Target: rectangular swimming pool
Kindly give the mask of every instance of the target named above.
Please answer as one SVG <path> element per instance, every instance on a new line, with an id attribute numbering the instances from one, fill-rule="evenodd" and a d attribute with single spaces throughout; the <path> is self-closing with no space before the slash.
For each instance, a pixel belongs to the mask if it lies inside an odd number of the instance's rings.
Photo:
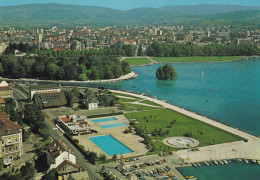
<path id="1" fill-rule="evenodd" d="M 96 119 L 92 120 L 92 122 L 97 123 L 110 121 L 114 121 L 118 119 L 115 119 L 117 118 L 112 117 L 108 118 Z"/>
<path id="2" fill-rule="evenodd" d="M 103 129 L 116 127 L 127 126 L 127 124 L 125 123 L 116 123 L 112 124 L 102 125 L 99 126 Z"/>
<path id="3" fill-rule="evenodd" d="M 117 154 L 116 155 L 129 153 L 133 152 L 132 150 L 127 147 L 119 141 L 112 136 L 110 135 L 102 135 L 104 136 L 89 137 L 89 141 L 90 140 L 106 153 L 107 155 L 112 156 L 115 154 Z"/>

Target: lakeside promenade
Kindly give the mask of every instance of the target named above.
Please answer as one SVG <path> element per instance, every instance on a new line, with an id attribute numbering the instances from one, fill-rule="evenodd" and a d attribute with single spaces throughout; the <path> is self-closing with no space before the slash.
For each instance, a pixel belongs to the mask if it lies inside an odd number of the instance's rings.
<path id="1" fill-rule="evenodd" d="M 183 150 L 177 151 L 177 155 L 183 159 L 189 162 L 197 162 L 213 160 L 240 158 L 255 159 L 260 160 L 260 139 L 257 137 L 242 131 L 238 129 L 233 128 L 210 119 L 176 106 L 170 104 L 157 99 L 152 98 L 147 96 L 121 91 L 113 90 L 109 90 L 112 92 L 124 94 L 133 96 L 145 99 L 161 105 L 166 108 L 170 109 L 198 120 L 215 127 L 236 135 L 246 140 L 247 141 L 240 141 L 228 143 L 214 145 L 202 147 L 199 148 L 199 151 L 195 152 L 188 150 Z"/>

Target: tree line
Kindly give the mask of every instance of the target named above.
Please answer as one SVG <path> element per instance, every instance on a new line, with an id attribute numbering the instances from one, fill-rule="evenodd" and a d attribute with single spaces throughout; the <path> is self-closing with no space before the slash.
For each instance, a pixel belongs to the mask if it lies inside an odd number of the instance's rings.
<path id="1" fill-rule="evenodd" d="M 108 79 L 117 78 L 130 72 L 131 72 L 130 65 L 126 62 L 120 62 L 116 57 L 112 56 L 99 55 L 89 54 L 82 56 L 74 54 L 71 56 L 67 56 L 71 51 L 69 50 L 61 52 L 50 51 L 41 50 L 37 57 L 32 58 L 34 59 L 22 58 L 17 58 L 10 54 L 8 55 L 4 55 L 0 57 L 0 76 L 8 77 L 13 78 L 37 78 L 41 79 L 62 80 L 89 80 Z"/>
<path id="2" fill-rule="evenodd" d="M 257 46 L 248 44 L 241 45 L 229 44 L 211 44 L 202 46 L 193 44 L 192 43 L 182 44 L 162 44 L 157 42 L 153 42 L 148 48 L 147 51 L 147 55 L 151 56 L 160 57 L 175 57 L 196 56 L 248 56 L 253 55 L 257 53 Z"/>
<path id="3" fill-rule="evenodd" d="M 117 56 L 115 57 L 122 56 L 134 56 L 135 54 L 135 47 L 131 45 L 124 45 L 119 48 L 114 45 L 110 47 L 100 48 L 101 49 L 93 48 L 91 49 L 75 50 L 72 45 L 70 50 L 61 50 L 57 51 L 45 49 L 41 49 L 36 45 L 28 45 L 30 44 L 20 42 L 19 44 L 14 43 L 10 43 L 9 45 L 4 52 L 6 55 L 15 53 L 15 50 L 18 50 L 22 52 L 36 54 L 40 56 L 57 57 L 57 56 L 76 57 L 90 55 L 100 55 Z"/>

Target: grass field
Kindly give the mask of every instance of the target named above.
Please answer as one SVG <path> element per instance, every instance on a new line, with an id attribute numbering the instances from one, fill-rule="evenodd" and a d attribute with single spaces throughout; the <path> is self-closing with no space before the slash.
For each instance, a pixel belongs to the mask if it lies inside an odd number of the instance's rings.
<path id="1" fill-rule="evenodd" d="M 148 100 L 142 100 L 144 101 L 140 101 L 140 103 L 149 104 L 149 105 L 158 106 L 162 106 L 158 104 Z"/>
<path id="2" fill-rule="evenodd" d="M 133 96 L 119 93 L 111 93 L 116 96 L 121 96 L 133 98 L 137 100 L 141 100 L 143 99 L 135 96 Z"/>
<path id="3" fill-rule="evenodd" d="M 151 61 L 147 58 L 127 58 L 122 61 L 124 61 L 129 63 L 131 67 L 132 66 L 141 65 L 149 64 Z"/>
<path id="4" fill-rule="evenodd" d="M 155 108 L 150 111 L 142 111 L 138 112 L 126 113 L 125 116 L 129 119 L 135 119 L 139 122 L 138 125 L 145 131 L 151 135 L 155 128 L 161 131 L 166 133 L 163 135 L 151 136 L 153 146 L 156 146 L 155 151 L 149 153 L 153 154 L 162 151 L 178 150 L 175 148 L 169 147 L 163 144 L 162 140 L 168 137 L 175 136 L 182 136 L 186 133 L 191 133 L 191 137 L 198 140 L 200 142 L 200 146 L 205 146 L 210 145 L 230 142 L 242 140 L 240 137 L 234 135 L 216 128 L 214 127 L 199 121 L 171 110 L 165 109 Z M 172 125 L 172 123 L 175 119 L 176 123 Z M 166 134 L 167 129 L 169 132 L 169 134 Z"/>
<path id="5" fill-rule="evenodd" d="M 158 107 L 153 107 L 142 105 L 137 104 L 125 103 L 126 105 L 126 111 L 130 111 L 137 110 L 142 112 L 145 111 L 149 110 L 150 113 L 150 110 L 155 110 L 160 108 Z"/>
<path id="6" fill-rule="evenodd" d="M 220 61 L 224 61 L 233 60 L 245 57 L 247 56 L 222 56 L 224 57 L 219 56 L 215 56 L 205 57 L 196 56 L 194 57 L 153 57 L 152 59 L 161 63 L 172 62 L 170 63 L 179 62 L 205 62 Z"/>

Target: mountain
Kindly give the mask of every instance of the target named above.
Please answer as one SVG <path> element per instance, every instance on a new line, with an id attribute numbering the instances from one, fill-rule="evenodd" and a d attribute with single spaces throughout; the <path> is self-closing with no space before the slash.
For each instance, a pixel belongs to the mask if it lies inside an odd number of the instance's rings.
<path id="1" fill-rule="evenodd" d="M 108 8 L 92 6 L 69 5 L 59 4 L 50 4 L 34 4 L 15 6 L 10 6 L 0 7 L 0 25 L 27 26 L 47 26 L 55 24 L 67 26 L 78 25 L 127 25 L 125 24 L 134 25 L 143 24 L 148 25 L 164 23 L 171 24 L 181 22 L 197 22 L 209 18 L 231 18 L 228 16 L 235 16 L 234 20 L 239 20 L 239 14 L 243 14 L 248 13 L 254 15 L 245 19 L 255 20 L 255 17 L 259 17 L 260 6 L 246 6 L 224 5 L 196 5 L 192 6 L 188 5 L 184 6 L 172 6 L 156 8 L 140 8 L 129 10 L 117 10 Z"/>

